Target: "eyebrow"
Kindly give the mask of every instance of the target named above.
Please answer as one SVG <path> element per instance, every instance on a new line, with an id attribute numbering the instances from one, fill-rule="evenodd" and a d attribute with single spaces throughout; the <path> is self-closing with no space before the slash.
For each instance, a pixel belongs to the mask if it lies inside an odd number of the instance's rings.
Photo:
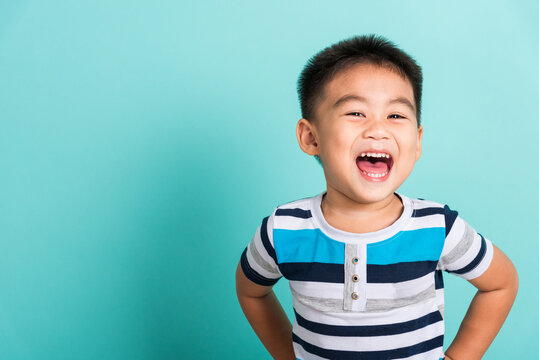
<path id="1" fill-rule="evenodd" d="M 344 103 L 352 101 L 357 101 L 361 102 L 368 103 L 368 100 L 364 97 L 358 95 L 354 95 L 350 94 L 349 95 L 345 95 L 337 100 L 334 104 L 333 107 L 337 107 L 343 104 Z M 413 104 L 406 98 L 404 97 L 398 97 L 392 99 L 388 101 L 388 105 L 392 104 L 397 103 L 403 104 L 407 106 L 414 112 L 415 112 L 415 108 Z"/>

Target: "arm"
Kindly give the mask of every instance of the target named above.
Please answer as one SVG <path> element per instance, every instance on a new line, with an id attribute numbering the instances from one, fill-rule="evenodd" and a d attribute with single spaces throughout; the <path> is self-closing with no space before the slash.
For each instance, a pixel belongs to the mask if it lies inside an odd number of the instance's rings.
<path id="1" fill-rule="evenodd" d="M 292 344 L 292 327 L 288 318 L 273 291 L 271 286 L 263 286 L 253 283 L 245 275 L 239 263 L 236 272 L 236 292 L 241 307 L 250 324 L 257 335 L 274 359 L 283 360 L 296 360 Z"/>
<path id="2" fill-rule="evenodd" d="M 480 276 L 470 281 L 478 290 L 471 303 L 454 340 L 447 350 L 446 355 L 446 360 L 472 360 L 481 358 L 499 331 L 509 312 L 515 299 L 518 288 L 518 276 L 514 266 L 504 253 L 494 246 L 493 259 L 488 269 Z"/>

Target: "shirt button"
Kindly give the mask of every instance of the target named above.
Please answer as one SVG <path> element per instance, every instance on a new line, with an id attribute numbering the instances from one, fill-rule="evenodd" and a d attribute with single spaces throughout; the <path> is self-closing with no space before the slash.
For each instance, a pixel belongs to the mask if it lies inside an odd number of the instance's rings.
<path id="1" fill-rule="evenodd" d="M 355 300 L 359 299 L 359 296 L 357 292 L 353 292 L 351 295 L 352 299 Z"/>
<path id="2" fill-rule="evenodd" d="M 352 260 L 353 264 L 358 264 L 359 260 L 359 258 L 358 257 L 354 257 Z"/>
<path id="3" fill-rule="evenodd" d="M 358 282 L 359 280 L 359 275 L 355 274 L 352 276 L 352 280 L 355 282 Z"/>

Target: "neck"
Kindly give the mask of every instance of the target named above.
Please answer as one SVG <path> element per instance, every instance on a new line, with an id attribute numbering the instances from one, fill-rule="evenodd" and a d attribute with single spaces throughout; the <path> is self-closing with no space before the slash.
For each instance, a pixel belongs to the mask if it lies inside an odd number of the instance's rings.
<path id="1" fill-rule="evenodd" d="M 327 191 L 322 200 L 321 209 L 325 219 L 331 226 L 344 231 L 356 233 L 363 233 L 376 231 L 387 227 L 394 223 L 402 214 L 404 207 L 401 200 L 393 193 L 382 201 L 361 203 L 333 189 L 328 187 Z"/>

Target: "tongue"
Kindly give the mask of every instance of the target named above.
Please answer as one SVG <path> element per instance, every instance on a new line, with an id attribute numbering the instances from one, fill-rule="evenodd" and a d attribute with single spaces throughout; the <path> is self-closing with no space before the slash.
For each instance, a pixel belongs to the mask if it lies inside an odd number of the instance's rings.
<path id="1" fill-rule="evenodd" d="M 387 171 L 388 171 L 388 165 L 383 161 L 378 161 L 374 163 L 369 162 L 371 161 L 363 160 L 358 160 L 357 163 L 358 168 L 363 171 L 368 173 L 379 174 L 383 173 Z"/>

